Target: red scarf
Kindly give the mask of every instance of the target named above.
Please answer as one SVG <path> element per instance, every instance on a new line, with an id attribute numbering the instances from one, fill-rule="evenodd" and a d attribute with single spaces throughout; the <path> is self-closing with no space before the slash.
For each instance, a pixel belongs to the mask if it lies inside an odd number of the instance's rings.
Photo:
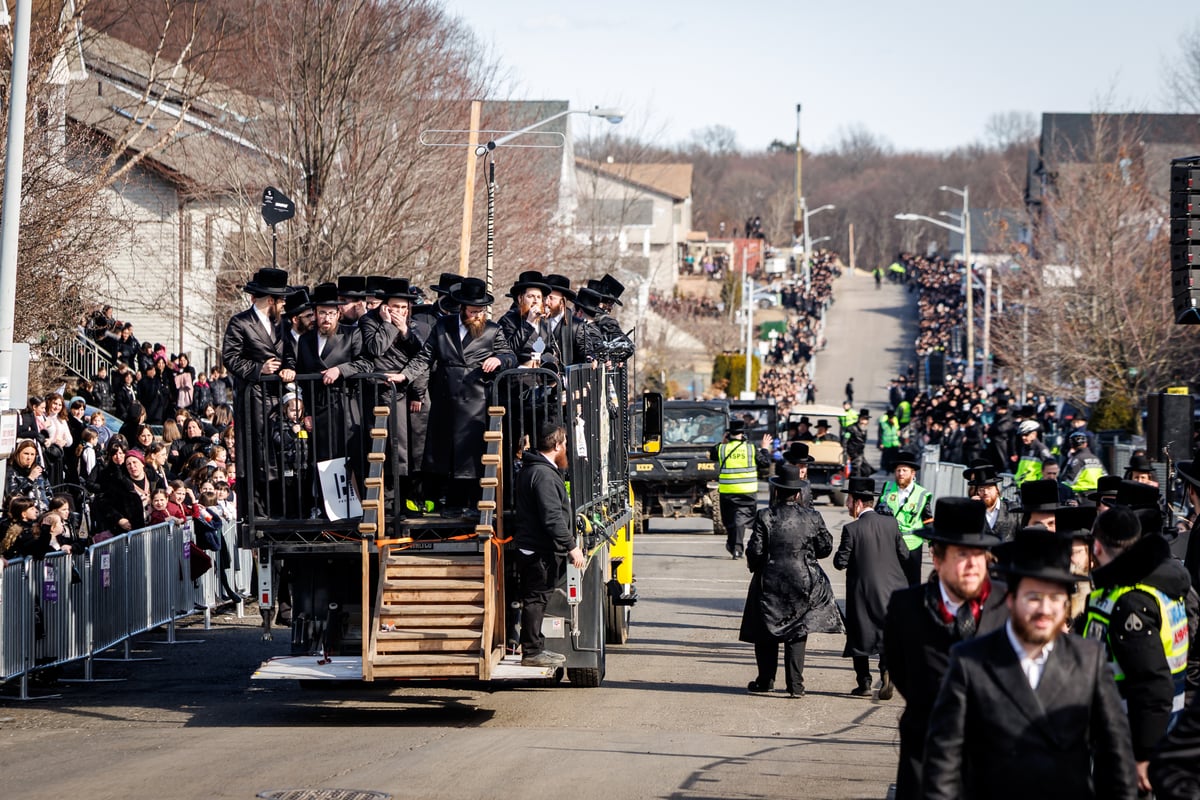
<path id="1" fill-rule="evenodd" d="M 966 601 L 971 612 L 977 624 L 980 619 L 983 605 L 989 597 L 991 589 L 990 579 L 985 579 L 980 594 L 978 598 Z M 943 623 L 948 624 L 952 624 L 955 620 L 955 616 L 949 612 L 944 603 L 939 591 L 939 598 L 937 607 Z"/>

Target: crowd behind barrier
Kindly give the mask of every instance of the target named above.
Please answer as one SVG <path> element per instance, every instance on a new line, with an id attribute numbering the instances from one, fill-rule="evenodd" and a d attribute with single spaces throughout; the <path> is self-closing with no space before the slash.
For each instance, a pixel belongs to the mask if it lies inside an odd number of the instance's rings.
<path id="1" fill-rule="evenodd" d="M 101 541 L 78 553 L 54 552 L 41 558 L 25 557 L 6 562 L 0 573 L 0 682 L 20 681 L 19 697 L 28 700 L 30 676 L 39 671 L 84 660 L 84 681 L 92 680 L 93 662 L 106 652 L 124 645 L 123 661 L 129 659 L 132 637 L 166 625 L 168 643 L 175 643 L 175 620 L 203 611 L 206 629 L 219 600 L 220 582 L 216 569 L 194 544 L 191 525 L 165 522 Z M 247 594 L 253 587 L 253 557 L 250 551 L 237 549 L 235 524 L 225 522 L 220 533 L 234 555 L 228 567 L 228 579 Z M 240 601 L 237 609 L 240 617 L 244 607 Z"/>

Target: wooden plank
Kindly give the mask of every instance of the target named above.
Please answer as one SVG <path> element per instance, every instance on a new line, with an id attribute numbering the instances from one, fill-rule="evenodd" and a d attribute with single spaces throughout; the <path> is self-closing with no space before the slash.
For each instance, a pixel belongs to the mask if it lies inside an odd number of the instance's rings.
<path id="1" fill-rule="evenodd" d="M 394 611 L 399 605 L 416 604 L 439 604 L 482 603 L 484 598 L 484 589 L 481 585 L 476 588 L 470 589 L 439 589 L 425 590 L 410 588 L 400 591 L 384 591 L 383 603 Z"/>
<path id="2" fill-rule="evenodd" d="M 498 454 L 485 454 L 481 456 L 481 461 L 485 466 L 494 465 L 499 465 L 501 461 L 501 456 Z"/>
<path id="3" fill-rule="evenodd" d="M 484 562 L 482 553 L 470 553 L 461 555 L 449 555 L 445 554 L 431 555 L 413 555 L 393 554 L 387 559 L 388 566 L 404 564 L 427 566 L 436 564 L 449 565 L 475 564 L 482 566 Z"/>
<path id="4" fill-rule="evenodd" d="M 386 439 L 388 435 L 388 432 L 386 428 L 372 427 L 369 431 L 370 438 L 375 439 Z"/>
<path id="5" fill-rule="evenodd" d="M 373 415 L 377 417 L 389 417 L 391 412 L 390 406 L 381 405 L 373 407 Z"/>
<path id="6" fill-rule="evenodd" d="M 408 609 L 398 610 L 384 608 L 380 615 L 383 624 L 390 624 L 395 627 L 408 628 L 431 627 L 439 628 L 452 627 L 458 627 L 475 629 L 482 625 L 484 617 L 482 609 L 473 614 L 448 612 L 411 614 Z"/>
<path id="7" fill-rule="evenodd" d="M 410 639 L 458 639 L 469 638 L 478 641 L 481 633 L 465 628 L 402 628 L 385 631 L 378 631 L 377 637 L 381 641 L 390 641 Z"/>
<path id="8" fill-rule="evenodd" d="M 482 574 L 471 577 L 462 578 L 428 577 L 396 580 L 389 577 L 385 582 L 385 591 L 430 590 L 440 589 L 445 590 L 479 590 L 485 587 Z"/>
<path id="9" fill-rule="evenodd" d="M 398 580 L 415 579 L 420 580 L 434 578 L 452 578 L 465 579 L 474 578 L 478 581 L 482 581 L 482 572 L 478 564 L 406 564 L 404 565 L 390 565 L 387 574 L 388 580 Z"/>
<path id="10" fill-rule="evenodd" d="M 498 442 L 502 441 L 502 431 L 484 431 L 484 442 Z"/>
<path id="11" fill-rule="evenodd" d="M 367 454 L 367 461 L 373 464 L 378 463 L 386 463 L 387 452 L 371 452 Z"/>
<path id="12" fill-rule="evenodd" d="M 365 681 L 373 681 L 372 664 L 375 642 L 372 634 L 380 627 L 373 622 L 369 600 L 370 548 L 368 541 L 364 540 L 361 543 L 361 637 L 362 643 L 361 652 L 363 675 Z"/>
<path id="13" fill-rule="evenodd" d="M 393 665 L 381 665 L 373 668 L 375 680 L 391 678 L 420 679 L 443 679 L 454 678 L 477 679 L 477 666 L 474 661 L 470 664 L 397 666 Z"/>
<path id="14" fill-rule="evenodd" d="M 382 634 L 377 646 L 376 658 L 383 655 L 393 655 L 407 653 L 461 653 L 474 655 L 480 652 L 480 646 L 478 636 L 467 636 L 454 639 L 445 638 L 433 639 L 403 639 L 397 640 L 387 639 Z"/>
<path id="15" fill-rule="evenodd" d="M 469 656 L 458 654 L 403 654 L 405 655 L 380 656 L 377 666 L 388 666 L 399 665 L 410 666 L 421 665 L 432 666 L 455 665 L 468 665 L 474 670 L 476 660 L 473 655 Z"/>
<path id="16" fill-rule="evenodd" d="M 504 406 L 488 406 L 488 415 L 494 417 L 502 417 L 506 414 L 506 410 Z"/>

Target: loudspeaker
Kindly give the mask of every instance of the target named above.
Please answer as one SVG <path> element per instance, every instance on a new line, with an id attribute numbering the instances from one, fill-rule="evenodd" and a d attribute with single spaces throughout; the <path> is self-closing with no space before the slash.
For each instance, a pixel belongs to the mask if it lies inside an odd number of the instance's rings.
<path id="1" fill-rule="evenodd" d="M 945 382 L 945 357 L 943 352 L 935 352 L 927 356 L 927 372 L 929 385 L 934 386 L 942 386 Z"/>
<path id="2" fill-rule="evenodd" d="M 1163 447 L 1170 445 L 1173 460 L 1185 460 L 1191 458 L 1191 451 L 1194 405 L 1193 397 L 1189 395 L 1180 395 L 1154 393 L 1147 395 L 1147 420 L 1146 431 L 1148 456 L 1154 461 L 1163 461 Z"/>

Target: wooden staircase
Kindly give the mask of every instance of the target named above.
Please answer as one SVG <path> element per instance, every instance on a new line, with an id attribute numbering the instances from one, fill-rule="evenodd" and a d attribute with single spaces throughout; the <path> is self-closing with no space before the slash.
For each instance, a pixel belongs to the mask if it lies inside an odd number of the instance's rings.
<path id="1" fill-rule="evenodd" d="M 484 555 L 429 555 L 389 555 L 385 566 L 371 666 L 374 678 L 449 678 L 486 679 L 492 663 L 483 640 L 491 610 L 485 600 L 488 591 Z"/>

